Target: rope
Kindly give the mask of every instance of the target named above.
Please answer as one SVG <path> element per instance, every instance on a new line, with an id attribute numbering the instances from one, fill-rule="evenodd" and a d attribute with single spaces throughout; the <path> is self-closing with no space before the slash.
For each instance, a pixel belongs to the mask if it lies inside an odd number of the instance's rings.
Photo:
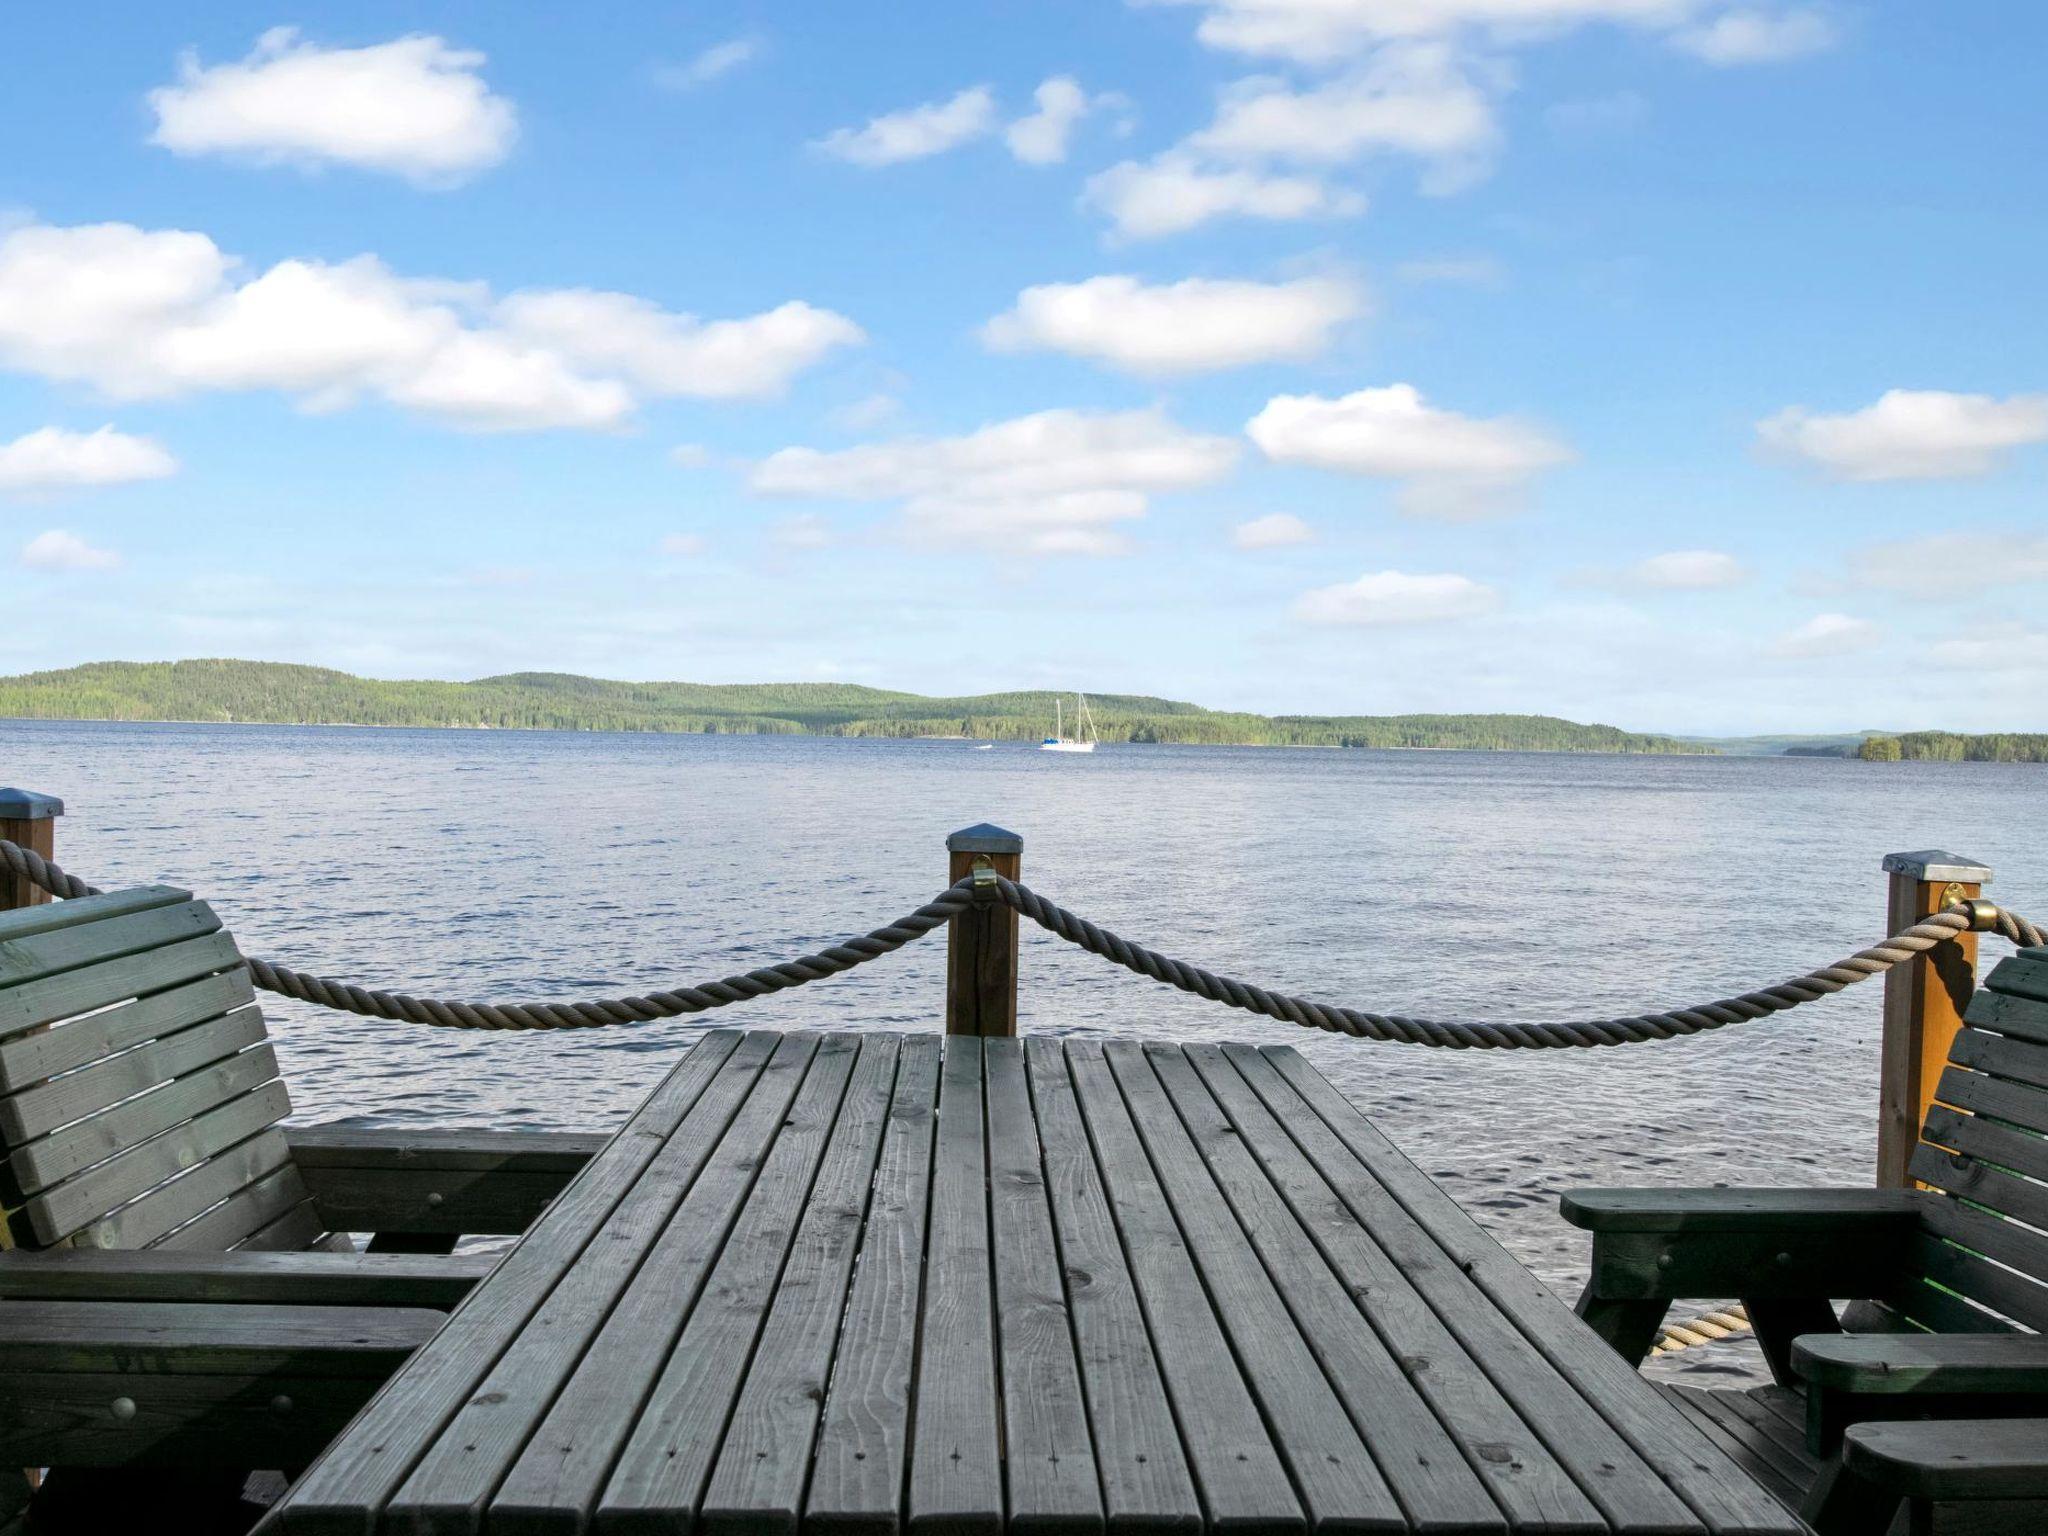
<path id="1" fill-rule="evenodd" d="M 1665 1324 L 1650 1351 L 1652 1356 L 1660 1356 L 1711 1343 L 1751 1331 L 1752 1327 L 1742 1306 L 1737 1305 L 1728 1309 L 1711 1311 L 1681 1322 Z"/>
<path id="2" fill-rule="evenodd" d="M 983 901 L 1001 901 L 1056 936 L 1141 975 L 1200 997 L 1277 1020 L 1359 1038 L 1459 1049 L 1549 1048 L 1616 1045 L 1688 1035 L 1774 1014 L 1833 994 L 1953 939 L 1973 926 L 1971 911 L 1959 906 L 1934 915 L 1842 961 L 1779 984 L 1695 1007 L 1605 1020 L 1510 1024 L 1429 1021 L 1317 1003 L 1227 978 L 1124 939 L 1006 878 L 984 870 L 960 881 L 900 920 L 814 954 L 712 982 L 633 997 L 565 1003 L 495 1004 L 423 999 L 314 976 L 258 958 L 245 961 L 256 986 L 275 993 L 362 1016 L 442 1027 L 482 1029 L 582 1028 L 637 1023 L 698 1013 L 838 975 L 901 948 Z M 0 861 L 15 875 L 67 900 L 101 892 L 31 850 L 0 838 Z M 2043 933 L 2025 918 L 1997 909 L 1993 930 L 2020 946 L 2040 946 Z"/>

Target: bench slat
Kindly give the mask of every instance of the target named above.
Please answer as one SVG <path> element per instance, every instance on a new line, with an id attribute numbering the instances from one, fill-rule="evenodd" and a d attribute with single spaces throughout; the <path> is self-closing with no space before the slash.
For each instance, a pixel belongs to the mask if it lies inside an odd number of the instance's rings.
<path id="1" fill-rule="evenodd" d="M 309 1197 L 298 1171 L 288 1162 L 230 1194 L 224 1201 L 188 1223 L 152 1241 L 151 1247 L 176 1251 L 226 1251 L 295 1208 L 306 1203 Z"/>
<path id="2" fill-rule="evenodd" d="M 35 936 L 72 926 L 122 916 L 192 900 L 190 891 L 162 885 L 152 885 L 45 903 L 0 912 L 0 942 Z"/>
<path id="3" fill-rule="evenodd" d="M 1986 1117 L 1958 1113 L 1943 1104 L 1931 1104 L 1922 1134 L 1925 1143 L 1990 1161 L 2038 1179 L 2048 1180 L 2048 1140 L 2029 1132 L 2018 1130 Z"/>
<path id="4" fill-rule="evenodd" d="M 2013 996 L 1980 988 L 1973 996 L 1965 1011 L 1964 1018 L 1970 1025 L 2042 1043 L 2048 1043 L 2048 1001 Z"/>
<path id="5" fill-rule="evenodd" d="M 70 926 L 17 939 L 0 941 L 0 986 L 17 986 L 102 961 L 133 955 L 220 930 L 220 921 L 203 901 L 187 902 Z"/>
<path id="6" fill-rule="evenodd" d="M 1944 1152 L 1924 1142 L 1917 1145 L 1908 1164 L 1910 1177 L 2006 1216 L 2040 1227 L 2048 1227 L 2048 1187 L 2011 1174 L 1983 1159 Z"/>
<path id="7" fill-rule="evenodd" d="M 13 1145 L 49 1134 L 70 1123 L 240 1052 L 267 1038 L 262 1016 L 255 1006 L 247 1006 L 24 1091 L 0 1102 L 0 1133 Z"/>
<path id="8" fill-rule="evenodd" d="M 2033 1000 L 2048 1001 L 2048 959 L 2037 958 L 2034 951 L 2022 951 L 1996 964 L 1982 984 L 1993 992 Z"/>
<path id="9" fill-rule="evenodd" d="M 1948 1067 L 1938 1081 L 1935 1098 L 1947 1105 L 2005 1121 L 2031 1132 L 2048 1132 L 2048 1094 L 2036 1089 L 1956 1067 Z"/>
<path id="10" fill-rule="evenodd" d="M 2035 1278 L 2048 1274 L 2048 1238 L 2006 1220 L 1968 1208 L 1951 1198 L 1932 1202 L 1926 1220 L 1930 1233 L 1949 1243 L 1949 1278 L 1943 1282 L 1969 1299 L 1982 1303 L 2035 1330 L 2048 1329 L 2048 1287 Z"/>
<path id="11" fill-rule="evenodd" d="M 2001 1078 L 2038 1087 L 2048 1087 L 2048 1046 L 1974 1029 L 1964 1029 L 1956 1035 L 1951 1046 L 1950 1061 Z"/>
<path id="12" fill-rule="evenodd" d="M 156 1188 L 78 1232 L 75 1240 L 82 1246 L 107 1248 L 149 1245 L 289 1160 L 283 1136 L 273 1125 L 246 1140 L 217 1150 L 191 1171 Z M 222 1138 L 255 1119 L 275 1118 L 270 1104 L 243 1109 L 234 1104 L 215 1112 Z"/>
<path id="13" fill-rule="evenodd" d="M 7 1086 L 19 1086 L 167 1032 L 254 997 L 244 963 L 229 934 L 219 931 L 70 971 L 0 992 L 0 1060 Z M 190 1016 L 194 996 L 178 994 L 182 984 L 210 978 L 228 991 L 220 1005 Z M 216 992 L 197 990 L 199 1000 L 211 999 Z M 49 1045 L 62 1041 L 62 1048 L 52 1053 Z"/>
<path id="14" fill-rule="evenodd" d="M 194 1302 L 240 1305 L 262 1302 L 316 1305 L 400 1305 L 447 1309 L 457 1303 L 497 1262 L 491 1256 L 309 1253 L 238 1250 L 228 1253 L 183 1252 L 159 1248 L 129 1251 L 74 1249 L 0 1254 L 0 1301 L 30 1300 Z"/>
<path id="15" fill-rule="evenodd" d="M 429 1309 L 390 1307 L 323 1307 L 261 1304 L 233 1307 L 183 1303 L 107 1303 L 64 1301 L 14 1301 L 7 1304 L 7 1327 L 0 1331 L 0 1371 L 132 1372 L 139 1367 L 171 1374 L 227 1374 L 251 1376 L 276 1371 L 329 1376 L 374 1376 L 386 1373 L 441 1326 L 443 1315 Z"/>

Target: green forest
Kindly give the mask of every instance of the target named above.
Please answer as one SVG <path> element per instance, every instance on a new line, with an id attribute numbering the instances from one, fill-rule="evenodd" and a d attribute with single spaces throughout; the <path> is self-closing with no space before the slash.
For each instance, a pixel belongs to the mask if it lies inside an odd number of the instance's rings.
<path id="1" fill-rule="evenodd" d="M 466 682 L 367 679 L 323 668 L 223 659 L 156 663 L 107 662 L 0 679 L 0 718 L 219 722 L 606 731 L 969 738 L 1036 741 L 1052 727 L 1055 694 L 1038 690 L 944 699 L 838 683 L 720 685 L 622 682 L 551 673 L 518 673 Z M 1142 696 L 1092 695 L 1089 700 L 1098 735 L 1105 742 L 1636 753 L 1701 753 L 1712 749 L 1663 737 L 1533 715 L 1279 716 L 1210 711 L 1189 703 Z"/>
<path id="2" fill-rule="evenodd" d="M 1866 761 L 1966 761 L 2048 763 L 2048 734 L 1997 733 L 1969 735 L 1944 732 L 1912 732 L 1895 735 L 1872 735 L 1852 754 Z"/>

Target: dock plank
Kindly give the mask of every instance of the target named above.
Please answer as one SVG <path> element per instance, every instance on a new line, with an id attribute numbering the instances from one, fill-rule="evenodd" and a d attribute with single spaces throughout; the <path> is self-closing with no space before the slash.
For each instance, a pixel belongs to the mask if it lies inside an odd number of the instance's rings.
<path id="1" fill-rule="evenodd" d="M 909 1456 L 911 1401 L 920 1310 L 941 1052 L 938 1038 L 927 1036 L 904 1040 L 896 1093 L 885 1134 L 820 1424 L 805 1507 L 804 1526 L 851 1536 L 892 1536 L 898 1529 Z"/>

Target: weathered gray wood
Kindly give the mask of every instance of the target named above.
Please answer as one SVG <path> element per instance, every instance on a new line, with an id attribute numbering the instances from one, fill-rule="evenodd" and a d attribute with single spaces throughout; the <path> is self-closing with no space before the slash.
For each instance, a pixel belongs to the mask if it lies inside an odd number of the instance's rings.
<path id="1" fill-rule="evenodd" d="M 892 1102 L 909 1061 L 899 1059 L 914 1043 L 876 1035 L 866 1039 L 779 1282 L 699 1507 L 697 1525 L 709 1536 L 773 1529 L 793 1533 L 799 1525 L 814 1441 L 862 1228 Z"/>
<path id="2" fill-rule="evenodd" d="M 190 891 L 155 884 L 91 896 L 0 911 L 0 943 L 12 942 L 65 928 L 191 901 Z"/>
<path id="3" fill-rule="evenodd" d="M 1393 1358 L 1411 1372 L 1414 1385 L 1457 1442 L 1458 1451 L 1515 1522 L 1555 1531 L 1605 1529 L 1605 1521 L 1540 1439 L 1443 1324 L 1402 1271 L 1369 1234 L 1216 1045 L 1189 1046 L 1185 1052 L 1248 1153 L 1254 1157 L 1352 1301 Z M 1360 1420 L 1369 1444 L 1379 1453 L 1372 1423 Z M 1350 1382 L 1341 1365 L 1332 1374 L 1342 1389 Z"/>
<path id="4" fill-rule="evenodd" d="M 1908 1169 L 1914 1178 L 1979 1205 L 2039 1227 L 2048 1227 L 2048 1188 L 1978 1158 L 1947 1153 L 1924 1143 L 1917 1147 Z"/>
<path id="5" fill-rule="evenodd" d="M 1802 1339 L 1793 1354 L 1802 1375 L 1810 1383 L 1835 1390 L 1867 1395 L 1930 1393 L 2048 1393 L 2048 1337 L 2021 1336 L 1881 1334 Z"/>
<path id="6" fill-rule="evenodd" d="M 572 1180 L 572 1172 L 529 1172 L 517 1167 L 499 1170 L 452 1170 L 429 1167 L 372 1167 L 309 1163 L 293 1157 L 329 1230 L 394 1234 L 514 1234 L 523 1233 Z"/>
<path id="7" fill-rule="evenodd" d="M 1940 1148 L 1951 1148 L 1972 1158 L 1987 1160 L 2037 1179 L 2048 1179 L 2048 1143 L 2039 1134 L 2016 1129 L 1985 1117 L 1960 1114 L 1940 1104 L 1931 1107 L 1923 1133 L 1924 1141 Z"/>
<path id="8" fill-rule="evenodd" d="M 354 1251 L 345 1234 L 328 1235 L 310 1199 L 301 1200 L 235 1240 L 231 1244 L 235 1251 L 305 1252 L 324 1242 L 349 1244 L 345 1251 Z M 295 1169 L 288 1169 L 292 1183 L 303 1189 Z"/>
<path id="9" fill-rule="evenodd" d="M 296 1170 L 288 1162 L 229 1195 L 222 1203 L 157 1240 L 150 1246 L 175 1251 L 223 1251 L 245 1242 L 291 1212 L 307 1206 L 306 1189 Z M 313 1230 L 296 1247 L 303 1249 L 321 1231 L 316 1221 Z"/>
<path id="10" fill-rule="evenodd" d="M 1997 1419 L 1938 1422 L 1874 1423 L 1851 1427 L 1846 1437 L 1845 1464 L 1854 1471 L 1910 1497 L 1959 1500 L 2048 1498 L 2048 1419 Z"/>
<path id="11" fill-rule="evenodd" d="M 463 1256 L 429 1259 L 398 1255 L 265 1252 L 199 1253 L 168 1250 L 110 1251 L 64 1249 L 41 1253 L 21 1251 L 0 1254 L 0 1301 L 29 1300 L 183 1302 L 228 1304 L 293 1303 L 306 1305 L 452 1307 L 495 1265 L 495 1257 Z"/>
<path id="12" fill-rule="evenodd" d="M 1965 1300 L 1962 1291 L 1979 1280 L 1974 1256 L 1925 1232 L 1916 1239 L 1907 1273 L 1881 1298 L 1902 1317 L 1923 1328 L 1946 1333 L 1990 1332 L 2010 1333 L 2013 1325 L 2004 1317 Z"/>
<path id="13" fill-rule="evenodd" d="M 8 1158 L 7 1170 L 17 1189 L 31 1194 L 122 1153 L 145 1162 L 144 1145 L 162 1133 L 205 1114 L 269 1083 L 276 1087 L 269 1097 L 277 1106 L 276 1119 L 289 1112 L 289 1101 L 277 1079 L 276 1056 L 270 1045 L 261 1045 L 205 1070 L 165 1084 L 16 1149 Z"/>
<path id="14" fill-rule="evenodd" d="M 867 1049 L 856 1035 L 831 1035 L 822 1042 L 803 1086 L 706 1283 L 705 1301 L 693 1309 L 623 1448 L 600 1498 L 598 1525 L 663 1525 L 665 1513 L 697 1511 L 768 1310 L 786 1276 L 785 1266 L 836 1125 L 858 1058 L 871 1058 L 874 1069 L 859 1086 L 864 1100 L 878 1108 L 893 1073 L 893 1042 L 878 1039 Z M 848 1159 L 866 1168 L 868 1120 L 854 1121 Z"/>
<path id="15" fill-rule="evenodd" d="M 125 915 L 78 923 L 25 937 L 0 940 L 0 986 L 12 988 L 82 966 L 137 953 L 219 931 L 219 920 L 204 902 L 189 901 Z"/>
<path id="16" fill-rule="evenodd" d="M 428 1309 L 251 1305 L 232 1307 L 177 1303 L 115 1304 L 67 1301 L 13 1301 L 6 1307 L 6 1327 L 0 1330 L 0 1372 L 149 1372 L 255 1376 L 271 1370 L 306 1375 L 383 1375 L 440 1327 L 443 1315 Z"/>
<path id="17" fill-rule="evenodd" d="M 667 1078 L 623 1131 L 591 1162 L 494 1273 L 491 1287 L 473 1292 L 403 1374 L 363 1412 L 352 1433 L 337 1441 L 295 1486 L 280 1522 L 284 1531 L 343 1532 L 361 1536 L 367 1511 L 380 1509 L 453 1413 L 464 1403 L 617 1207 L 625 1193 L 741 1045 L 741 1036 L 731 1031 L 709 1031 L 696 1042 L 680 1067 Z M 750 1078 L 766 1061 L 765 1041 L 743 1057 L 738 1069 Z"/>
<path id="18" fill-rule="evenodd" d="M 1999 962 L 1985 978 L 1984 986 L 1993 992 L 2031 1000 L 2048 1001 L 2048 962 L 2023 952 Z"/>
<path id="19" fill-rule="evenodd" d="M 1273 1533 L 1304 1530 L 1306 1524 L 1285 1466 L 1240 1371 L 1099 1043 L 1070 1039 L 1065 1054 L 1108 1198 L 1182 1435 L 1184 1447 L 1213 1528 L 1228 1524 Z"/>
<path id="20" fill-rule="evenodd" d="M 949 1035 L 942 1063 L 917 1380 L 906 1509 L 908 1529 L 957 1536 L 1002 1530 L 1004 1519 L 987 1197 L 981 1039 Z"/>
<path id="21" fill-rule="evenodd" d="M 2048 1130 L 2048 1094 L 2031 1087 L 1951 1066 L 1941 1077 L 1936 1095 L 1940 1103 L 2005 1121 L 2031 1131 Z"/>
<path id="22" fill-rule="evenodd" d="M 1447 1529 L 1506 1531 L 1506 1522 L 1459 1449 L 1347 1293 L 1178 1046 L 1113 1047 L 1108 1052 L 1190 1242 L 1250 1374 L 1314 1508 L 1325 1470 L 1352 1461 L 1354 1489 L 1331 1485 L 1325 1510 L 1358 1520 L 1375 1512 L 1368 1498 L 1386 1499 L 1386 1517 Z M 1232 1296 L 1240 1299 L 1235 1320 L 1228 1307 Z"/>
<path id="23" fill-rule="evenodd" d="M 2048 1277 L 2048 1238 L 2017 1224 L 1949 1200 L 1931 1201 L 1926 1222 L 1929 1232 L 1948 1243 L 1951 1264 L 1944 1282 L 1963 1295 L 2035 1330 L 2048 1330 L 2048 1288 L 2039 1277 Z"/>
<path id="24" fill-rule="evenodd" d="M 0 1137 L 17 1146 L 233 1055 L 265 1039 L 263 1018 L 255 1006 L 249 1006 L 0 1100 Z"/>
<path id="25" fill-rule="evenodd" d="M 982 1046 L 989 1167 L 989 1200 L 1009 1530 L 1014 1535 L 1101 1530 L 1103 1505 L 1048 1198 L 1022 1043 L 1014 1038 L 990 1038 Z"/>
<path id="26" fill-rule="evenodd" d="M 1617 1355 L 1573 1321 L 1564 1305 L 1478 1226 L 1291 1048 L 1274 1047 L 1258 1052 L 1386 1188 L 1425 1227 L 1472 1282 L 1552 1365 L 1567 1375 L 1584 1401 L 1593 1407 L 1709 1529 L 1719 1531 L 1796 1531 L 1774 1499 L 1725 1476 L 1725 1468 L 1686 1418 L 1653 1391 Z M 1681 1507 L 1663 1517 L 1681 1524 L 1688 1518 Z M 1646 1512 L 1629 1517 L 1647 1526 L 1655 1517 Z"/>
<path id="27" fill-rule="evenodd" d="M 287 1165 L 283 1136 L 272 1127 L 225 1148 L 196 1157 L 197 1166 L 76 1232 L 74 1240 L 78 1246 L 101 1248 L 139 1247 L 149 1245 L 276 1169 Z M 216 1112 L 223 1135 L 245 1127 L 234 1122 L 246 1112 L 236 1104 Z M 270 1107 L 259 1101 L 243 1123 L 260 1120 Z M 211 1135 L 196 1144 L 211 1148 Z"/>
<path id="28" fill-rule="evenodd" d="M 570 1270 L 545 1314 L 552 1326 L 528 1326 L 457 1420 L 459 1430 L 433 1449 L 405 1500 L 420 1508 L 492 1499 L 492 1530 L 510 1533 L 586 1520 L 705 1283 L 819 1047 L 818 1035 L 748 1036 L 740 1047 L 751 1052 L 759 1042 L 774 1049 L 741 1102 L 714 1101 L 692 1115 L 668 1141 L 688 1178 L 639 1178 L 599 1243 L 616 1242 L 627 1262 L 616 1267 L 580 1265 Z"/>
<path id="29" fill-rule="evenodd" d="M 2037 1087 L 2048 1087 L 2048 1045 L 1974 1029 L 1960 1031 L 1952 1043 L 1950 1061 L 1997 1077 Z"/>
<path id="30" fill-rule="evenodd" d="M 1730 1400 L 1744 1395 L 1732 1389 L 1710 1390 L 1674 1384 L 1661 1387 L 1675 1405 L 1732 1461 L 1788 1508 L 1796 1508 L 1812 1481 L 1812 1471 L 1804 1469 L 1789 1448 L 1798 1442 L 1797 1432 L 1783 1430 L 1771 1437 L 1760 1435 L 1752 1425 L 1732 1413 Z"/>
<path id="31" fill-rule="evenodd" d="M 22 1033 L 0 1044 L 0 1089 L 11 1092 L 239 1008 L 254 1000 L 250 979 L 225 933 L 110 963 L 106 969 L 127 968 L 123 978 L 106 978 L 90 986 L 84 979 L 102 968 L 72 972 L 32 986 L 0 993 L 0 1017 L 34 1033 Z M 150 984 L 168 988 L 136 997 L 131 979 L 147 967 Z M 124 996 L 132 1000 L 87 1017 L 71 1018 L 81 1007 L 98 1007 Z M 40 1029 L 40 1025 L 66 1019 L 60 1028 Z M 29 994 L 42 993 L 41 1003 Z M 197 979 L 179 979 L 184 972 Z"/>
<path id="32" fill-rule="evenodd" d="M 1912 1191 L 1861 1187 L 1805 1188 L 1650 1187 L 1569 1189 L 1560 1198 L 1560 1210 L 1567 1222 L 1597 1232 L 1638 1231 L 1657 1233 L 1787 1232 L 1795 1234 L 1824 1231 L 1832 1235 L 1867 1227 L 1886 1228 L 1911 1219 L 1917 1205 Z"/>
<path id="33" fill-rule="evenodd" d="M 564 1184 L 610 1142 L 612 1134 L 547 1131 L 511 1131 L 474 1128 L 424 1129 L 324 1125 L 287 1128 L 295 1162 L 309 1174 L 328 1168 L 400 1173 L 444 1173 L 467 1172 L 561 1176 Z"/>
<path id="34" fill-rule="evenodd" d="M 1658 1474 L 1655 1453 L 1635 1449 L 1582 1395 L 1569 1370 L 1546 1358 L 1504 1312 L 1471 1284 L 1471 1274 L 1490 1239 L 1475 1231 L 1454 1231 L 1446 1243 L 1377 1176 L 1378 1146 L 1361 1138 L 1355 1146 L 1321 1116 L 1306 1112 L 1301 1095 L 1266 1055 L 1250 1047 L 1225 1046 L 1224 1054 L 1352 1213 L 1373 1236 L 1459 1344 L 1485 1372 L 1591 1501 L 1615 1524 L 1685 1523 L 1689 1513 Z M 1619 1361 L 1602 1343 L 1599 1351 Z"/>
<path id="35" fill-rule="evenodd" d="M 919 1318 L 941 1043 L 928 1035 L 903 1042 L 896 1095 L 887 1125 L 819 1432 L 803 1520 L 807 1527 L 855 1536 L 895 1536 L 908 1465 L 909 1411 Z"/>
<path id="36" fill-rule="evenodd" d="M 1039 1037 L 1024 1043 L 1031 1097 L 1076 1352 L 1108 1523 L 1116 1531 L 1175 1529 L 1200 1523 L 1201 1509 L 1143 1315 L 1058 1039 Z"/>

